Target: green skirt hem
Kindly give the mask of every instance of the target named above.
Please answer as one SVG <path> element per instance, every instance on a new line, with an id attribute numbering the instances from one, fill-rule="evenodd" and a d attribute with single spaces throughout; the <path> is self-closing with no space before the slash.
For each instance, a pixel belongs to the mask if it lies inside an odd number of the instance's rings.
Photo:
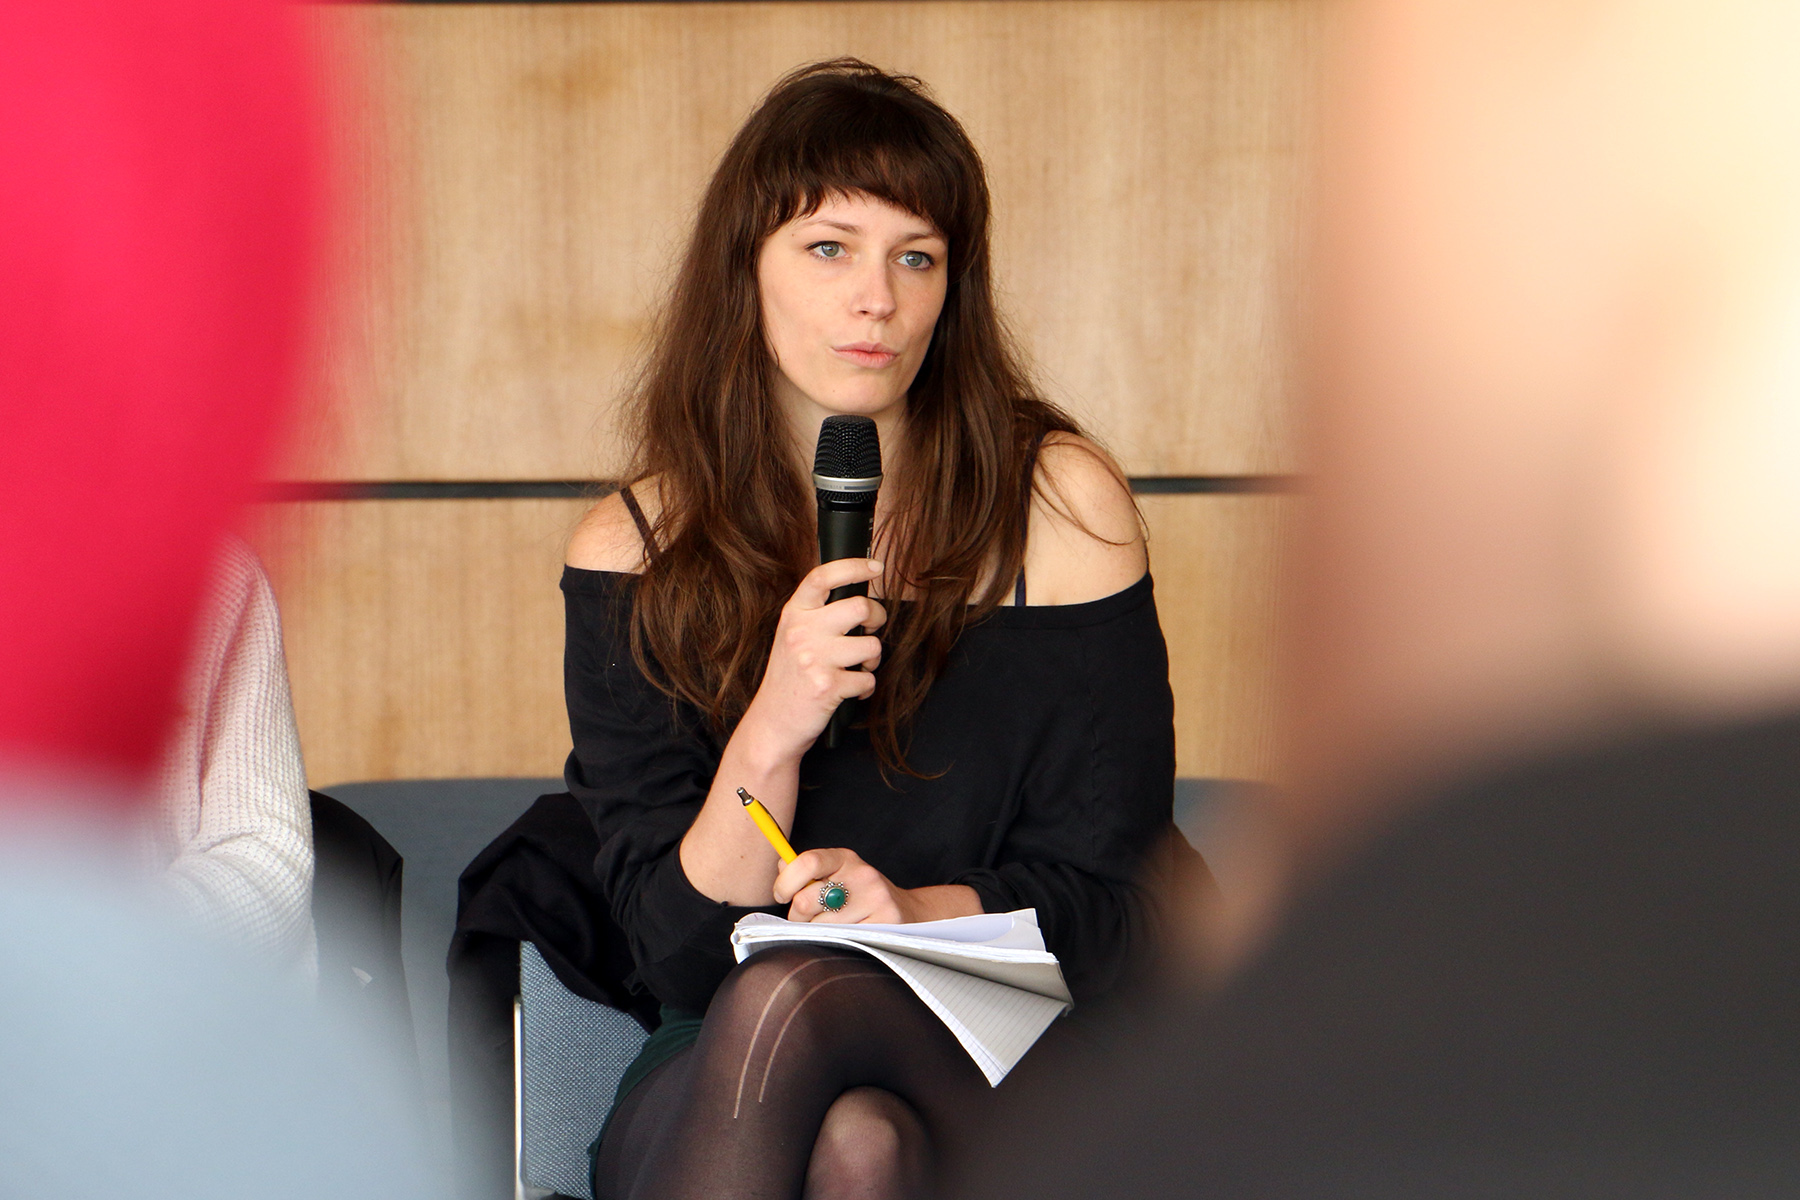
<path id="1" fill-rule="evenodd" d="M 625 1097 L 655 1069 L 697 1041 L 703 1021 L 703 1015 L 665 1005 L 660 1010 L 660 1024 L 644 1043 L 637 1055 L 622 1074 L 605 1121 L 588 1149 L 590 1160 L 595 1158 L 612 1119 Z"/>

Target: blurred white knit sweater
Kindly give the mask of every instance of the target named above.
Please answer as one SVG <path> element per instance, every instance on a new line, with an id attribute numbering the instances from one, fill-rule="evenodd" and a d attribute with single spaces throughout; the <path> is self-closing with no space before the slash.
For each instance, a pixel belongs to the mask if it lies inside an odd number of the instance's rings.
<path id="1" fill-rule="evenodd" d="M 314 857 L 309 798 L 274 596 L 261 564 L 247 546 L 233 538 L 224 546 L 207 595 L 183 697 L 184 710 L 163 765 L 154 833 L 155 853 L 185 907 L 205 924 L 279 968 L 294 972 L 310 986 L 317 981 L 317 946 L 311 909 Z"/>

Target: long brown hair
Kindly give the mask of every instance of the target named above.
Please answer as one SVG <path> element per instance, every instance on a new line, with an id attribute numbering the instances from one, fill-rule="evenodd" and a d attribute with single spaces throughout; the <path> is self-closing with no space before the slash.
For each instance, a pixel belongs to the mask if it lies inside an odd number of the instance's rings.
<path id="1" fill-rule="evenodd" d="M 966 624 L 987 616 L 1003 599 L 1022 563 L 1033 450 L 1048 431 L 1078 432 L 1071 419 L 1036 393 L 998 316 L 992 296 L 988 192 L 983 165 L 961 126 L 912 77 L 891 75 L 856 59 L 840 59 L 799 68 L 778 82 L 730 143 L 706 191 L 689 246 L 632 398 L 640 448 L 630 478 L 657 480 L 661 504 L 654 531 L 658 545 L 638 585 L 631 629 L 636 661 L 664 690 L 697 706 L 722 736 L 739 720 L 759 686 L 781 607 L 817 559 L 810 484 L 794 461 L 790 428 L 775 398 L 776 363 L 764 336 L 757 281 L 759 247 L 777 228 L 837 195 L 868 194 L 928 220 L 949 243 L 947 294 L 932 340 L 909 394 L 905 419 L 907 454 L 886 485 L 900 496 L 882 534 L 884 560 L 890 604 L 878 684 L 867 712 L 872 743 L 884 769 L 904 770 L 908 726 Z"/>

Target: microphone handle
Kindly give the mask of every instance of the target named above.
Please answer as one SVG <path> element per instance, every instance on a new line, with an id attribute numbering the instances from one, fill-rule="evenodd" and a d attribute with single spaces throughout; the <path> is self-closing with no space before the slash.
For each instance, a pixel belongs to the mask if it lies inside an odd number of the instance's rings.
<path id="1" fill-rule="evenodd" d="M 867 557 L 872 539 L 873 506 L 836 507 L 821 503 L 818 513 L 818 526 L 821 563 L 845 558 Z M 856 702 L 848 701 L 839 705 L 832 715 L 822 736 L 826 748 L 835 749 L 840 745 L 855 715 Z M 828 603 L 848 597 L 868 594 L 868 583 L 858 583 L 832 589 L 828 596 Z M 848 636 L 862 636 L 865 631 L 860 625 L 849 631 Z"/>

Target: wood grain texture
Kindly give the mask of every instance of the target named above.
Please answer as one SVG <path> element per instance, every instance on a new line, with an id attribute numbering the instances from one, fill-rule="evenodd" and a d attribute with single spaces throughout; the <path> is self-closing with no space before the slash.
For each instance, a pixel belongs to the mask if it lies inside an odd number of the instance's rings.
<path id="1" fill-rule="evenodd" d="M 265 554 L 281 609 L 296 712 L 309 779 L 315 788 L 346 780 L 559 775 L 570 744 L 561 688 L 562 606 L 557 584 L 564 542 L 587 504 L 578 500 L 469 501 L 359 501 L 279 505 L 265 510 L 258 542 Z"/>
<path id="2" fill-rule="evenodd" d="M 367 779 L 558 774 L 570 744 L 561 692 L 562 607 L 557 582 L 563 543 L 586 504 L 559 500 L 480 500 L 472 501 L 365 501 L 280 505 L 265 510 L 260 538 L 282 609 L 297 715 L 310 778 L 315 786 Z M 1278 775 L 1271 649 L 1276 607 L 1275 557 L 1296 500 L 1262 496 L 1157 496 L 1141 498 L 1150 532 L 1159 611 L 1170 646 L 1180 772 L 1185 775 L 1269 779 Z"/>
<path id="3" fill-rule="evenodd" d="M 1178 772 L 1184 776 L 1279 781 L 1284 769 L 1278 735 L 1276 637 L 1283 595 L 1281 563 L 1302 500 L 1294 497 L 1248 495 L 1240 496 L 1143 496 L 1138 499 L 1146 520 L 1159 615 L 1169 647 L 1172 690 L 1175 694 Z"/>
<path id="4" fill-rule="evenodd" d="M 487 479 L 606 476 L 622 463 L 615 399 L 684 238 L 701 186 L 731 134 L 776 77 L 802 63 L 847 53 L 921 76 L 968 128 L 991 170 L 1002 299 L 1049 387 L 1139 474 L 1226 474 L 1291 471 L 1297 466 L 1286 410 L 1285 276 L 1299 219 L 1321 10 L 1318 0 L 920 0 L 913 2 L 690 4 L 327 6 L 310 14 L 322 45 L 369 74 L 340 107 L 365 208 L 353 242 L 369 255 L 365 279 L 343 291 L 321 370 L 349 433 L 304 439 L 290 478 Z"/>

